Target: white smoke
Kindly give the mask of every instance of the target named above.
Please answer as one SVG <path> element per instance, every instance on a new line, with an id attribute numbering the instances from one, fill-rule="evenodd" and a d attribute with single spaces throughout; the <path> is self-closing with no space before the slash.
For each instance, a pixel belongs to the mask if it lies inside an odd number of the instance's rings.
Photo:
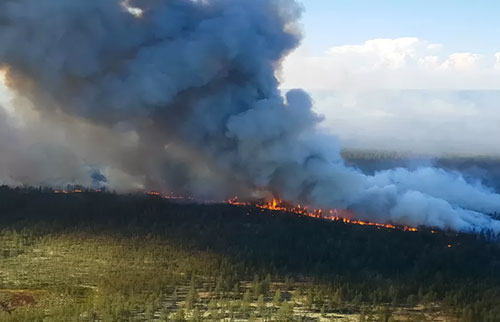
<path id="1" fill-rule="evenodd" d="M 62 0 L 42 1 L 18 0 L 0 2 L 0 62 L 10 66 L 8 85 L 32 105 L 31 112 L 38 116 L 36 126 L 19 129 L 2 121 L 0 174 L 5 183 L 15 174 L 15 182 L 34 184 L 57 184 L 63 181 L 78 181 L 91 185 L 93 175 L 81 173 L 90 169 L 100 169 L 111 186 L 171 189 L 176 192 L 204 197 L 227 198 L 235 193 L 249 196 L 256 191 L 270 191 L 288 200 L 317 207 L 351 209 L 361 218 L 412 225 L 425 225 L 467 231 L 488 228 L 500 232 L 500 224 L 486 214 L 500 210 L 500 196 L 481 184 L 468 182 L 459 174 L 432 168 L 422 168 L 416 171 L 398 169 L 381 172 L 371 176 L 345 165 L 336 138 L 320 130 L 321 117 L 313 112 L 310 96 L 302 90 L 291 90 L 282 98 L 275 75 L 283 58 L 299 44 L 297 23 L 302 8 L 292 0 L 216 0 L 200 1 L 178 0 L 165 1 L 155 0 L 129 1 L 124 5 L 116 1 Z"/>

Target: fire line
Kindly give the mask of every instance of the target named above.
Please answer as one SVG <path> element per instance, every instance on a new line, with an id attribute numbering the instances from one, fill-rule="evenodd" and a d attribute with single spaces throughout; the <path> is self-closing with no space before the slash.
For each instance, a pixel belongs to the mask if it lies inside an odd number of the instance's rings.
<path id="1" fill-rule="evenodd" d="M 326 211 L 319 209 L 310 209 L 306 206 L 300 205 L 294 206 L 287 202 L 274 198 L 270 201 L 266 202 L 260 202 L 253 203 L 240 201 L 238 197 L 235 197 L 231 199 L 223 202 L 217 202 L 220 203 L 226 203 L 235 206 L 253 206 L 260 209 L 265 210 L 286 212 L 293 213 L 304 216 L 314 218 L 337 222 L 342 222 L 348 224 L 364 226 L 372 226 L 380 228 L 395 229 L 410 232 L 419 232 L 418 228 L 406 226 L 398 226 L 391 224 L 387 224 L 371 222 L 353 219 L 354 214 L 348 210 L 334 209 Z M 170 194 L 166 194 L 156 191 L 148 191 L 146 194 L 166 199 L 181 200 L 195 200 L 192 198 L 175 195 L 172 191 Z M 83 191 L 79 189 L 73 190 L 54 190 L 54 194 L 61 194 L 82 193 Z M 101 190 L 87 190 L 93 192 L 101 192 Z M 434 234 L 435 230 L 430 231 Z"/>

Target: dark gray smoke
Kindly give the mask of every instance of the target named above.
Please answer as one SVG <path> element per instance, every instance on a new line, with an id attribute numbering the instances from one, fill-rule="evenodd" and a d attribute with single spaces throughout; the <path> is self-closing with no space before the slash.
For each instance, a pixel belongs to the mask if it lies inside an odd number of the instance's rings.
<path id="1" fill-rule="evenodd" d="M 206 198 L 248 197 L 274 193 L 285 199 L 318 207 L 350 209 L 363 219 L 414 225 L 425 225 L 467 231 L 486 228 L 500 231 L 500 224 L 487 215 L 500 210 L 500 196 L 478 182 L 466 181 L 460 173 L 451 173 L 435 168 L 422 168 L 412 171 L 401 168 L 368 175 L 344 164 L 336 139 L 322 132 L 318 126 L 322 118 L 314 113 L 309 95 L 301 90 L 291 90 L 283 97 L 275 74 L 283 58 L 298 45 L 300 37 L 298 25 L 301 9 L 293 0 L 140 0 L 127 2 L 87 0 L 3 0 L 0 4 L 0 62 L 9 66 L 8 84 L 25 101 L 10 103 L 24 112 L 24 127 L 0 114 L 0 126 L 10 129 L 0 137 L 0 179 L 7 183 L 54 184 L 74 182 L 90 185 L 96 177 L 88 174 L 89 169 L 100 169 L 99 180 L 115 188 L 161 189 Z"/>

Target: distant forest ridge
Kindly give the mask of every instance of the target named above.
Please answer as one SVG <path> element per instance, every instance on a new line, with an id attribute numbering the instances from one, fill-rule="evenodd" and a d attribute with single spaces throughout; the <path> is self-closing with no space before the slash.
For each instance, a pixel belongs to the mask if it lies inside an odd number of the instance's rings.
<path id="1" fill-rule="evenodd" d="M 345 160 L 371 160 L 375 161 L 380 160 L 395 160 L 399 159 L 401 160 L 436 159 L 452 161 L 478 161 L 482 162 L 486 161 L 493 162 L 500 162 L 500 155 L 487 155 L 465 154 L 450 154 L 446 153 L 442 154 L 433 154 L 419 153 L 408 151 L 400 151 L 377 149 L 372 150 L 360 149 L 353 149 L 347 148 L 342 150 L 342 155 Z"/>

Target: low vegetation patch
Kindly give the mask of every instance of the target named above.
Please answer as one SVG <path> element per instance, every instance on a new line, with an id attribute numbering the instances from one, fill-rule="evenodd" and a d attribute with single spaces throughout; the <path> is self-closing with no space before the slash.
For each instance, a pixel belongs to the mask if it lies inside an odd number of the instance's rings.
<path id="1" fill-rule="evenodd" d="M 416 321 L 500 322 L 500 246 L 482 237 L 440 231 L 432 232 L 423 229 L 417 233 L 323 221 L 288 213 L 225 205 L 180 204 L 149 196 L 121 196 L 105 193 L 84 193 L 72 195 L 55 195 L 49 191 L 2 188 L 0 195 L 0 321 L 80 322 L 115 321 L 304 321 L 373 322 Z"/>

